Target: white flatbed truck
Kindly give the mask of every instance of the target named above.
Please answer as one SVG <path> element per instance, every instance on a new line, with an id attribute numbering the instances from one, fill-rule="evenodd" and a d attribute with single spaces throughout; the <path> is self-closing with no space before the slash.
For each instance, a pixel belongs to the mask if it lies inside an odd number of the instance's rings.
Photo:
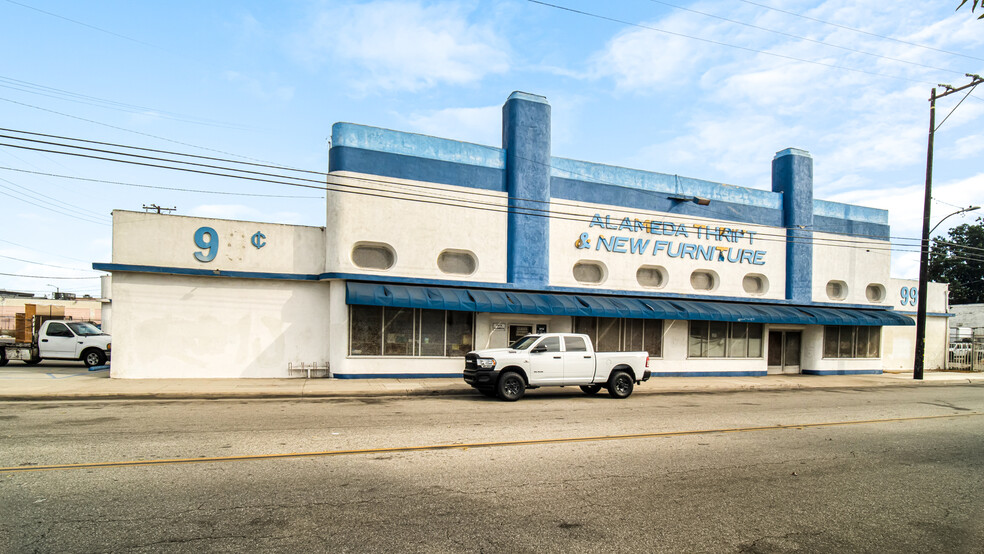
<path id="1" fill-rule="evenodd" d="M 19 360 L 28 365 L 35 365 L 46 359 L 76 360 L 81 361 L 88 367 L 104 365 L 110 358 L 111 350 L 111 337 L 90 323 L 70 320 L 49 320 L 43 322 L 37 332 L 31 334 L 31 342 L 15 342 L 12 338 L 8 340 L 0 340 L 0 366 L 4 366 L 11 360 Z"/>

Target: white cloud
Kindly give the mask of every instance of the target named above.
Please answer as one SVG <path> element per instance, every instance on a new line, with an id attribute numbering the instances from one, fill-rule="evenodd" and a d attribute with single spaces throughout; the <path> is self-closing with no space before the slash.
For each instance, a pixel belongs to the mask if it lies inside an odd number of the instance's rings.
<path id="1" fill-rule="evenodd" d="M 949 153 L 953 159 L 966 159 L 979 156 L 984 147 L 984 134 L 978 134 L 960 138 L 955 141 L 955 149 Z"/>
<path id="2" fill-rule="evenodd" d="M 277 84 L 278 79 L 278 75 L 270 75 L 262 79 L 247 75 L 234 71 L 225 71 L 222 76 L 228 81 L 239 85 L 250 94 L 262 100 L 277 100 L 285 102 L 289 101 L 293 98 L 295 87 Z"/>
<path id="3" fill-rule="evenodd" d="M 315 67 L 332 61 L 351 64 L 349 82 L 356 90 L 367 91 L 378 89 L 417 91 L 441 84 L 466 84 L 478 81 L 486 75 L 507 72 L 510 66 L 507 42 L 490 25 L 470 22 L 467 11 L 458 3 L 442 3 L 426 5 L 417 2 L 377 1 L 363 4 L 332 7 L 317 14 L 309 29 L 293 40 L 295 55 Z"/>
<path id="4" fill-rule="evenodd" d="M 451 108 L 414 114 L 406 119 L 413 130 L 425 134 L 441 137 L 461 140 L 498 147 L 501 142 L 501 106 L 490 106 L 473 108 Z"/>

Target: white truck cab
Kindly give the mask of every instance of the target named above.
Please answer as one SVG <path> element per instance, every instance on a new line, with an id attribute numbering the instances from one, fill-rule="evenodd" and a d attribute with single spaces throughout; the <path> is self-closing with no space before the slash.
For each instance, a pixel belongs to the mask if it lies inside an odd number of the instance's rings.
<path id="1" fill-rule="evenodd" d="M 497 396 L 503 400 L 514 401 L 522 397 L 526 390 L 546 386 L 561 386 L 576 385 L 589 395 L 597 394 L 604 386 L 613 398 L 626 398 L 631 394 L 634 384 L 649 380 L 648 352 L 595 353 L 588 335 L 567 333 L 548 333 L 524 336 L 507 348 L 472 351 L 465 356 L 464 381 L 487 396 Z"/>
<path id="2" fill-rule="evenodd" d="M 109 360 L 111 351 L 111 336 L 104 333 L 91 323 L 66 320 L 48 320 L 43 322 L 31 342 L 21 343 L 11 342 L 0 342 L 0 366 L 6 365 L 9 360 L 20 360 L 29 365 L 34 365 L 45 359 L 80 360 L 90 367 L 103 365 Z"/>

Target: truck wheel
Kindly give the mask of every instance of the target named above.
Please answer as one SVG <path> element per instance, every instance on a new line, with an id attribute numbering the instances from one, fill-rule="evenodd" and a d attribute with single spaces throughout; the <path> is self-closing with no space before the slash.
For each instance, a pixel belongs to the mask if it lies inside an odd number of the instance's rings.
<path id="1" fill-rule="evenodd" d="M 32 357 L 32 358 L 24 360 L 23 360 L 25 364 L 31 366 L 39 364 L 41 362 L 41 358 L 39 357 Z"/>
<path id="2" fill-rule="evenodd" d="M 82 360 L 87 367 L 91 367 L 103 365 L 106 360 L 105 354 L 101 350 L 93 349 L 83 353 Z"/>
<path id="3" fill-rule="evenodd" d="M 500 398 L 507 401 L 515 401 L 520 399 L 524 395 L 526 387 L 523 377 L 518 373 L 510 371 L 503 374 L 500 378 L 497 385 L 497 393 Z"/>
<path id="4" fill-rule="evenodd" d="M 624 399 L 631 395 L 634 385 L 633 377 L 628 373 L 619 369 L 611 374 L 608 384 L 608 390 L 611 397 L 618 399 Z"/>
<path id="5" fill-rule="evenodd" d="M 0 367 L 5 366 L 8 362 L 8 361 L 4 354 L 2 350 L 0 350 Z"/>
<path id="6" fill-rule="evenodd" d="M 586 395 L 592 396 L 596 394 L 601 390 L 602 386 L 597 384 L 590 385 L 583 385 L 579 387 Z"/>

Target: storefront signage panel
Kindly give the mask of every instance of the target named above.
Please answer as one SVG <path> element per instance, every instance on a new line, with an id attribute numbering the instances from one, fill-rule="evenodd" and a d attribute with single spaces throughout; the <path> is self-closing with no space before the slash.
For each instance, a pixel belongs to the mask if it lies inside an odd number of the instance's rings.
<path id="1" fill-rule="evenodd" d="M 756 231 L 700 224 L 689 224 L 666 221 L 631 219 L 627 217 L 613 219 L 610 215 L 595 214 L 589 225 L 590 232 L 582 232 L 575 242 L 575 248 L 626 254 L 648 255 L 654 257 L 685 258 L 738 264 L 765 265 L 766 250 L 754 249 Z M 630 234 L 594 235 L 592 231 L 596 228 Z M 674 240 L 645 239 L 645 235 L 669 236 Z"/>

